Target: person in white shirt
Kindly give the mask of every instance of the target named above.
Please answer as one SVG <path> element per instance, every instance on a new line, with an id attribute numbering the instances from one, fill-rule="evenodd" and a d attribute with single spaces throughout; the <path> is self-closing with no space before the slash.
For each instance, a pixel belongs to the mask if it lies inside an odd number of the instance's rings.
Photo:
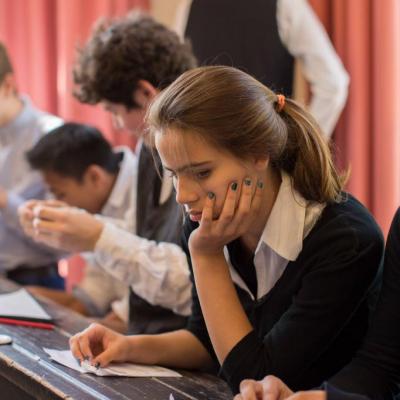
<path id="1" fill-rule="evenodd" d="M 92 104 L 101 103 L 111 114 L 116 126 L 128 128 L 138 139 L 138 180 L 135 187 L 136 201 L 132 215 L 133 230 L 127 231 L 111 222 L 103 221 L 89 214 L 70 209 L 58 209 L 54 207 L 43 207 L 38 215 L 33 214 L 34 202 L 28 203 L 20 209 L 21 221 L 27 233 L 37 240 L 54 247 L 70 251 L 92 251 L 97 263 L 112 275 L 130 286 L 130 332 L 159 332 L 183 326 L 191 308 L 191 286 L 187 258 L 180 245 L 180 238 L 183 221 L 182 211 L 175 201 L 172 179 L 159 168 L 160 162 L 143 139 L 145 131 L 144 117 L 148 107 L 159 91 L 167 86 L 183 72 L 195 66 L 196 61 L 188 45 L 180 41 L 179 36 L 147 16 L 134 15 L 100 25 L 82 49 L 74 71 L 74 78 L 77 85 L 77 96 L 83 102 Z"/>
<path id="2" fill-rule="evenodd" d="M 84 210 L 97 215 L 95 217 L 112 223 L 129 232 L 134 232 L 134 211 L 136 207 L 137 158 L 128 147 L 118 147 L 113 150 L 108 142 L 96 128 L 86 125 L 74 123 L 67 123 L 49 132 L 50 133 L 39 140 L 33 148 L 27 152 L 27 160 L 33 171 L 39 171 L 51 192 L 59 202 L 55 203 L 59 208 L 69 206 L 75 207 L 78 213 Z M 121 332 L 126 332 L 128 320 L 128 285 L 118 280 L 100 267 L 92 253 L 83 253 L 86 264 L 83 280 L 73 288 L 72 293 L 63 291 L 35 286 L 28 287 L 32 293 L 44 296 L 87 316 L 100 318 L 103 324 Z"/>
<path id="3" fill-rule="evenodd" d="M 34 284 L 57 288 L 64 288 L 64 279 L 58 274 L 57 263 L 59 254 L 46 247 L 36 243 L 26 236 L 20 226 L 17 211 L 18 207 L 28 199 L 35 198 L 45 198 L 48 194 L 38 173 L 31 171 L 24 157 L 26 151 L 32 147 L 37 141 L 51 129 L 61 124 L 62 119 L 37 109 L 31 103 L 28 97 L 18 92 L 12 65 L 4 45 L 0 42 L 0 274 L 21 284 Z"/>
<path id="4" fill-rule="evenodd" d="M 252 75 L 269 87 L 288 96 L 292 94 L 293 89 L 294 67 L 294 60 L 299 62 L 306 81 L 310 84 L 311 96 L 308 108 L 321 127 L 325 137 L 330 137 L 346 101 L 348 88 L 349 78 L 323 26 L 306 0 L 255 0 L 251 2 L 223 0 L 182 0 L 178 5 L 177 16 L 175 26 L 180 33 L 191 40 L 194 52 L 202 65 L 213 65 L 222 64 L 237 67 Z"/>

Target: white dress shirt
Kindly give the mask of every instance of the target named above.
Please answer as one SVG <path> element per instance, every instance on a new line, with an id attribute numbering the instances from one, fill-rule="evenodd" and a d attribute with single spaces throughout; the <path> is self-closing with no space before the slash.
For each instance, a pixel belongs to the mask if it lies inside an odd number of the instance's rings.
<path id="1" fill-rule="evenodd" d="M 319 218 L 326 204 L 323 204 L 306 201 L 293 187 L 292 182 L 292 178 L 282 171 L 282 180 L 278 194 L 261 237 L 256 249 L 254 257 L 254 264 L 256 271 L 257 282 L 258 286 L 257 291 L 257 300 L 266 295 L 273 287 L 282 275 L 289 262 L 296 260 L 302 249 L 304 240 L 310 232 Z M 229 261 L 229 256 L 226 246 L 224 252 L 229 264 L 232 279 L 238 286 L 247 291 L 253 300 L 255 300 L 253 295 L 243 280 L 233 267 Z"/>
<path id="2" fill-rule="evenodd" d="M 97 264 L 117 279 L 130 286 L 135 293 L 153 305 L 160 305 L 173 311 L 178 314 L 186 316 L 191 313 L 191 286 L 189 270 L 186 256 L 182 249 L 176 244 L 164 242 L 159 243 L 140 237 L 136 235 L 136 216 L 138 159 L 136 156 L 131 164 L 129 172 L 119 176 L 115 188 L 120 187 L 113 200 L 108 203 L 103 213 L 114 216 L 113 220 L 104 219 L 105 224 L 103 230 L 94 250 L 94 258 Z M 172 178 L 164 174 L 160 197 L 160 205 L 170 196 L 173 187 Z M 124 215 L 115 219 L 116 215 L 112 210 L 117 210 L 121 207 L 126 207 Z M 121 195 L 125 186 L 125 196 Z"/>
<path id="3" fill-rule="evenodd" d="M 277 0 L 277 22 L 279 35 L 283 44 L 291 55 L 301 62 L 302 70 L 311 87 L 312 98 L 308 108 L 319 124 L 326 137 L 330 137 L 346 101 L 348 91 L 349 77 L 330 40 L 320 21 L 306 0 Z M 190 9 L 191 0 L 182 0 L 178 7 L 176 15 L 175 28 L 179 34 L 183 37 Z M 251 1 L 248 6 L 251 7 Z"/>
<path id="4" fill-rule="evenodd" d="M 84 275 L 82 281 L 73 288 L 73 294 L 77 298 L 84 304 L 89 312 L 93 316 L 104 316 L 110 308 L 124 321 L 128 323 L 129 297 L 129 284 L 117 279 L 104 270 L 97 261 L 95 253 L 91 252 L 81 254 L 86 264 Z M 132 198 L 133 192 L 132 188 L 135 187 L 137 178 L 137 158 L 128 147 L 122 146 L 114 148 L 114 152 L 119 153 L 123 155 L 120 165 L 119 172 L 109 197 L 101 212 L 97 217 L 119 226 L 128 231 L 132 231 L 134 223 L 135 202 Z"/>

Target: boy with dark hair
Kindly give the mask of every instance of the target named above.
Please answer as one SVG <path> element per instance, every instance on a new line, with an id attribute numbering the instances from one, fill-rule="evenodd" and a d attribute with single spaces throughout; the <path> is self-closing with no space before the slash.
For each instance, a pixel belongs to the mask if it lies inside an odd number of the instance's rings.
<path id="1" fill-rule="evenodd" d="M 99 213 L 108 199 L 119 171 L 119 165 L 124 153 L 114 153 L 110 145 L 96 128 L 87 125 L 68 123 L 51 131 L 49 135 L 40 139 L 38 143 L 25 154 L 32 169 L 40 171 L 50 190 L 57 199 L 65 201 L 68 205 L 82 208 L 91 213 Z"/>
<path id="2" fill-rule="evenodd" d="M 174 199 L 172 177 L 164 174 L 158 157 L 154 160 L 151 150 L 144 142 L 145 125 L 144 119 L 148 106 L 161 89 L 165 87 L 182 73 L 197 64 L 189 46 L 181 41 L 176 34 L 147 16 L 133 15 L 122 19 L 100 24 L 80 53 L 74 72 L 74 78 L 77 85 L 76 96 L 83 102 L 94 104 L 101 103 L 112 115 L 115 124 L 119 127 L 126 126 L 138 139 L 138 181 L 136 187 L 135 212 L 132 216 L 135 234 L 123 230 L 111 223 L 102 221 L 72 209 L 60 209 L 43 206 L 38 213 L 34 213 L 35 202 L 28 203 L 21 210 L 21 220 L 28 233 L 47 244 L 70 251 L 93 251 L 97 262 L 112 275 L 130 285 L 130 333 L 153 333 L 176 329 L 184 325 L 186 316 L 190 315 L 191 299 L 191 286 L 186 256 L 179 245 L 183 216 Z"/>
<path id="3" fill-rule="evenodd" d="M 111 218 L 113 222 L 128 231 L 132 230 L 132 216 L 137 176 L 137 159 L 127 147 L 117 148 L 113 151 L 109 143 L 97 129 L 91 126 L 74 123 L 67 123 L 50 132 L 44 137 L 30 150 L 25 154 L 30 166 L 41 173 L 50 190 L 58 200 L 62 200 L 69 205 L 97 214 L 96 218 Z M 84 255 L 86 264 L 83 281 L 73 288 L 72 294 L 50 289 L 35 287 L 29 289 L 34 293 L 42 295 L 87 316 L 100 317 L 106 316 L 102 323 L 125 333 L 128 316 L 127 307 L 128 286 L 109 275 L 98 265 L 92 254 L 88 253 Z"/>
<path id="4" fill-rule="evenodd" d="M 57 260 L 59 253 L 36 243 L 24 235 L 18 220 L 17 208 L 28 199 L 35 198 L 44 198 L 46 194 L 45 188 L 39 175 L 31 171 L 24 157 L 25 152 L 35 144 L 50 129 L 62 123 L 61 119 L 37 109 L 32 105 L 28 97 L 19 94 L 16 83 L 13 68 L 5 46 L 0 42 L 0 274 L 4 274 L 8 278 L 22 284 L 33 284 L 59 288 L 64 288 L 64 280 L 58 273 Z"/>

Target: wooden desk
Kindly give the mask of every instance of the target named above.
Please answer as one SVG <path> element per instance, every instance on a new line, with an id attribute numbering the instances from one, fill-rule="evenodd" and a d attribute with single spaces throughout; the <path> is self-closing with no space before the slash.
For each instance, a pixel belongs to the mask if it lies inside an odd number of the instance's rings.
<path id="1" fill-rule="evenodd" d="M 57 327 L 54 331 L 0 324 L 0 334 L 7 334 L 13 338 L 13 345 L 0 345 L 0 399 L 8 399 L 28 400 L 35 399 L 61 399 L 68 400 L 77 399 L 81 400 L 92 399 L 105 400 L 112 399 L 169 400 L 169 396 L 173 393 L 175 400 L 226 400 L 233 397 L 225 382 L 211 375 L 181 371 L 183 378 L 142 378 L 98 377 L 91 374 L 83 374 L 62 366 L 51 361 L 42 348 L 46 347 L 58 349 L 67 349 L 69 336 L 85 328 L 89 324 L 88 320 L 73 312 L 50 302 L 44 302 L 44 309 L 57 320 Z M 15 285 L 7 281 L 0 279 L 0 292 L 4 293 L 16 289 Z"/>

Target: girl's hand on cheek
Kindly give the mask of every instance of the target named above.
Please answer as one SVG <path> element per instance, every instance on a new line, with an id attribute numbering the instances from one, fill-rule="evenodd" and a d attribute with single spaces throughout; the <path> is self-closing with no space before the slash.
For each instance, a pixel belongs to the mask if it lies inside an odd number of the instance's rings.
<path id="1" fill-rule="evenodd" d="M 230 242 L 245 234 L 257 216 L 260 209 L 262 196 L 263 185 L 262 181 L 254 182 L 249 178 L 246 178 L 241 184 L 241 191 L 238 182 L 232 182 L 228 189 L 221 213 L 217 219 L 213 220 L 213 212 L 216 200 L 214 193 L 208 193 L 203 210 L 199 228 L 193 231 L 189 239 L 189 248 L 192 256 L 197 255 L 202 255 L 206 256 L 215 255 L 221 255 L 224 246 Z"/>

